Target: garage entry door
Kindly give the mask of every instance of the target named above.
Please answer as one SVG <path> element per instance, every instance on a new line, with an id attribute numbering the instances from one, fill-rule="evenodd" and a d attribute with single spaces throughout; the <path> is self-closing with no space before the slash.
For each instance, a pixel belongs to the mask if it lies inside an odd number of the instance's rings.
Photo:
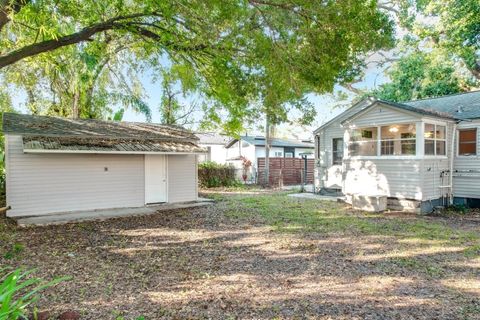
<path id="1" fill-rule="evenodd" d="M 145 155 L 145 203 L 149 204 L 167 202 L 167 184 L 166 157 L 163 155 Z"/>

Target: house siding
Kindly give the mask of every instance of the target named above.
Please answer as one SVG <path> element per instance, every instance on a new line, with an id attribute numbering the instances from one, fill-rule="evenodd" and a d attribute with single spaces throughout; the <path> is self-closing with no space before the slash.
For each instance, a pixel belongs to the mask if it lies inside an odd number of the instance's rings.
<path id="1" fill-rule="evenodd" d="M 346 194 L 359 194 L 371 196 L 384 195 L 384 196 L 408 199 L 423 200 L 421 167 L 422 165 L 422 160 L 416 159 L 406 159 L 402 160 L 382 159 L 366 160 L 344 159 L 345 171 L 344 177 L 345 181 L 343 191 Z"/>
<path id="2" fill-rule="evenodd" d="M 343 182 L 343 167 L 340 165 L 333 165 L 332 160 L 332 138 L 344 138 L 344 129 L 341 124 L 343 120 L 353 115 L 370 104 L 370 101 L 365 101 L 346 110 L 323 127 L 319 128 L 315 133 L 319 140 L 319 145 L 318 145 L 320 152 L 315 152 L 316 162 L 316 166 L 314 172 L 314 179 L 315 189 L 318 190 L 322 188 L 342 188 Z"/>
<path id="3" fill-rule="evenodd" d="M 168 155 L 168 202 L 181 202 L 194 201 L 198 199 L 197 180 L 197 163 L 195 155 Z"/>
<path id="4" fill-rule="evenodd" d="M 350 124 L 354 124 L 355 127 L 363 127 L 376 126 L 386 124 L 410 122 L 415 122 L 419 120 L 419 117 L 406 112 L 402 112 L 394 110 L 390 107 L 378 104 L 349 122 Z"/>
<path id="5" fill-rule="evenodd" d="M 451 148 L 453 136 L 453 130 L 454 126 L 453 123 L 448 123 L 446 127 L 446 135 L 447 139 L 446 148 L 446 153 L 445 157 L 429 158 L 425 158 L 423 161 L 422 171 L 423 193 L 423 200 L 430 200 L 437 199 L 448 194 L 449 192 L 450 179 L 447 173 L 442 179 L 441 175 L 442 171 L 446 171 L 450 170 Z M 422 119 L 428 123 L 433 121 L 428 119 L 427 119 Z"/>
<path id="6" fill-rule="evenodd" d="M 457 135 L 457 140 L 455 144 L 455 148 L 454 171 L 456 170 L 460 172 L 454 172 L 453 183 L 454 191 L 454 196 L 457 197 L 471 198 L 480 199 L 480 125 L 480 120 L 474 120 L 476 121 L 461 123 L 458 125 L 458 129 L 477 128 L 477 156 L 458 156 L 458 132 Z M 468 170 L 472 172 L 464 172 Z"/>
<path id="7" fill-rule="evenodd" d="M 6 153 L 7 173 L 7 203 L 11 208 L 7 215 L 13 217 L 18 216 L 41 215 L 58 212 L 62 212 L 127 207 L 138 207 L 144 205 L 144 155 L 75 154 L 33 154 L 23 153 L 22 136 L 6 135 L 7 147 Z M 108 171 L 103 170 L 108 167 Z"/>
<path id="8" fill-rule="evenodd" d="M 327 177 L 323 187 L 332 188 L 332 182 L 343 185 L 342 191 L 346 194 L 359 194 L 373 196 L 382 195 L 404 199 L 411 199 L 423 201 L 437 199 L 449 190 L 441 187 L 449 184 L 449 179 L 440 177 L 442 171 L 449 169 L 449 156 L 453 124 L 447 123 L 447 155 L 436 157 L 404 157 L 400 156 L 394 157 L 363 157 L 345 158 L 342 165 L 334 166 L 331 161 L 332 144 L 331 140 L 340 134 L 336 127 L 329 127 L 323 134 L 323 141 L 327 155 L 325 172 Z M 437 119 L 426 119 L 418 115 L 396 110 L 381 104 L 361 113 L 343 125 L 347 128 L 356 128 L 373 127 L 398 123 L 411 123 L 417 125 L 417 135 L 423 135 L 423 130 L 421 124 L 421 120 L 445 124 L 445 122 Z M 424 145 L 417 141 L 417 151 L 422 155 Z M 344 134 L 344 140 L 348 143 L 349 133 Z M 346 132 L 342 127 L 341 132 Z"/>

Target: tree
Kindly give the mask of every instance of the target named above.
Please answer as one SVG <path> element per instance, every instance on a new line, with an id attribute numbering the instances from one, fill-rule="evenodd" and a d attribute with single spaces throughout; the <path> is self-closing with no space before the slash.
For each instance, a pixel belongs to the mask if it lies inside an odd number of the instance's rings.
<path id="1" fill-rule="evenodd" d="M 390 78 L 390 82 L 382 85 L 378 89 L 373 91 L 371 94 L 381 99 L 398 102 L 447 95 L 456 93 L 466 91 L 474 84 L 474 79 L 468 79 L 458 72 L 458 68 L 451 59 L 445 59 L 443 54 L 439 55 L 434 52 L 428 52 L 416 51 L 401 58 L 395 62 L 387 74 Z"/>
<path id="2" fill-rule="evenodd" d="M 33 61 L 62 49 L 96 43 L 104 44 L 109 39 L 123 38 L 127 44 L 139 44 L 129 51 L 136 59 L 154 64 L 166 60 L 181 71 L 181 85 L 191 85 L 205 98 L 207 115 L 218 121 L 221 110 L 226 111 L 227 118 L 221 122 L 226 132 L 235 133 L 241 129 L 246 119 L 258 117 L 258 105 L 262 103 L 265 113 L 275 122 L 286 121 L 288 108 L 308 110 L 306 119 L 311 117 L 311 109 L 300 102 L 308 92 L 322 93 L 331 91 L 335 83 L 346 81 L 353 77 L 365 53 L 392 45 L 393 26 L 388 16 L 379 10 L 375 1 L 350 0 L 346 1 L 274 0 L 245 0 L 241 1 L 193 0 L 159 1 L 155 0 L 109 1 L 53 1 L 3 0 L 0 4 L 4 15 L 0 17 L 0 69 L 9 69 L 13 64 Z"/>
<path id="3" fill-rule="evenodd" d="M 414 37 L 425 46 L 444 50 L 455 59 L 460 59 L 464 65 L 476 79 L 480 80 L 480 2 L 475 0 L 399 0 L 400 14 L 400 23 L 410 31 L 410 38 Z"/>
<path id="4" fill-rule="evenodd" d="M 193 114 L 197 109 L 196 105 L 193 101 L 189 107 L 179 102 L 178 97 L 181 96 L 185 97 L 188 92 L 188 87 L 184 86 L 185 87 L 180 86 L 177 75 L 175 74 L 175 70 L 162 70 L 162 99 L 159 107 L 161 118 L 161 124 L 178 125 L 184 126 L 193 123 L 194 119 L 192 119 Z"/>
<path id="5" fill-rule="evenodd" d="M 114 40 L 108 39 L 108 41 L 88 43 L 82 45 L 66 47 L 24 62 L 13 65 L 3 71 L 5 78 L 4 82 L 17 89 L 25 90 L 28 98 L 27 107 L 32 113 L 62 116 L 77 118 L 104 118 L 112 112 L 111 107 L 117 105 L 143 113 L 147 118 L 151 120 L 151 112 L 148 106 L 143 102 L 140 82 L 136 76 L 138 65 L 127 52 L 129 48 L 121 38 Z M 129 73 L 128 78 L 123 73 Z"/>

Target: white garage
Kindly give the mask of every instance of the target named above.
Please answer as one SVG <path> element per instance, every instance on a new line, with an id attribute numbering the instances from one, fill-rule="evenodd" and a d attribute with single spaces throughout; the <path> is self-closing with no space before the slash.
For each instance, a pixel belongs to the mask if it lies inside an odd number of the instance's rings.
<path id="1" fill-rule="evenodd" d="M 142 207 L 149 204 L 189 202 L 198 200 L 197 179 L 197 155 L 206 151 L 197 145 L 198 139 L 194 134 L 180 127 L 155 124 L 73 119 L 5 113 L 3 117 L 3 129 L 5 136 L 5 148 L 7 203 L 10 208 L 6 214 L 10 217 L 27 217 L 69 212 L 103 209 Z"/>

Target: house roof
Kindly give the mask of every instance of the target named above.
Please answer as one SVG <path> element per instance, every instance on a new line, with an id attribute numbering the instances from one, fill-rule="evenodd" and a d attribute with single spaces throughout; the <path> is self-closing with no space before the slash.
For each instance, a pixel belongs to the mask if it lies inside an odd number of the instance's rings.
<path id="1" fill-rule="evenodd" d="M 314 144 L 312 142 L 289 139 L 271 138 L 271 147 L 287 147 L 308 148 L 314 148 Z M 227 148 L 234 144 L 236 141 L 240 140 L 245 141 L 256 146 L 265 146 L 265 137 L 261 136 L 241 136 L 240 139 L 233 139 L 227 144 Z"/>
<path id="2" fill-rule="evenodd" d="M 230 139 L 228 136 L 213 132 L 198 132 L 194 134 L 199 138 L 199 144 L 208 145 L 206 144 L 219 145 L 225 145 Z"/>
<path id="3" fill-rule="evenodd" d="M 104 152 L 153 153 L 157 152 L 166 153 L 172 152 L 191 153 L 200 153 L 206 151 L 197 145 L 198 139 L 192 132 L 177 126 L 146 123 L 104 121 L 100 120 L 72 119 L 45 116 L 27 115 L 11 113 L 3 113 L 3 131 L 7 134 L 19 135 L 23 136 L 24 149 L 32 152 L 51 151 L 75 151 Z"/>
<path id="4" fill-rule="evenodd" d="M 367 108 L 378 102 L 397 108 L 416 113 L 430 116 L 453 120 L 459 120 L 480 119 L 480 90 L 475 91 L 450 95 L 441 97 L 407 101 L 399 103 L 389 101 L 381 100 L 371 97 L 366 98 L 356 103 L 349 109 L 340 114 L 318 128 L 313 132 L 315 133 L 339 119 L 344 121 L 355 116 Z M 359 107 L 352 114 L 353 109 Z"/>
<path id="5" fill-rule="evenodd" d="M 455 94 L 441 97 L 433 98 L 402 102 L 402 104 L 424 110 L 434 110 L 438 112 L 446 113 L 455 118 L 463 120 L 480 118 L 480 90 L 470 92 Z"/>

